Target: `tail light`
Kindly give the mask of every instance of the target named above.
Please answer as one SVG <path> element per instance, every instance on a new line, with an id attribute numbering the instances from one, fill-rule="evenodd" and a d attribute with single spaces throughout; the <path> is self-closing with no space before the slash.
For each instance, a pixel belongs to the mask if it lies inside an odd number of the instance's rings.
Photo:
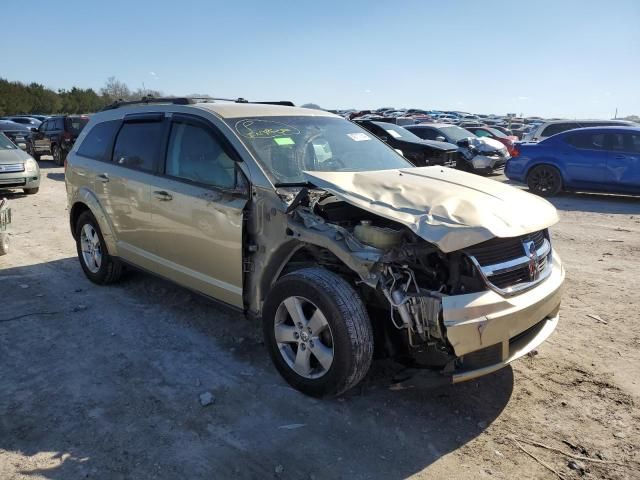
<path id="1" fill-rule="evenodd" d="M 63 132 L 62 137 L 65 141 L 72 141 L 72 136 L 70 132 Z"/>
<path id="2" fill-rule="evenodd" d="M 518 157 L 520 154 L 520 152 L 517 144 L 513 144 L 512 151 L 511 157 Z"/>

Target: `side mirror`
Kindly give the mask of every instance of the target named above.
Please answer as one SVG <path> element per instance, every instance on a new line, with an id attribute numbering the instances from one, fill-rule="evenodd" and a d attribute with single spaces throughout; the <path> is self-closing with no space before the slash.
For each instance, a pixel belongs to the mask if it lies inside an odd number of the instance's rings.
<path id="1" fill-rule="evenodd" d="M 447 139 L 443 136 L 440 135 L 435 138 L 436 141 L 445 142 L 446 140 Z"/>
<path id="2" fill-rule="evenodd" d="M 464 147 L 468 147 L 469 145 L 469 140 L 467 139 L 463 139 L 458 142 L 457 143 L 458 146 Z"/>

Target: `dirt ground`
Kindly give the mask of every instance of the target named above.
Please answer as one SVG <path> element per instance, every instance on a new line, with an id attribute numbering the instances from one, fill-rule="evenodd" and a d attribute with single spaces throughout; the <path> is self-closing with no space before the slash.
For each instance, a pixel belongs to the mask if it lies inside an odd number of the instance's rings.
<path id="1" fill-rule="evenodd" d="M 481 380 L 455 386 L 393 388 L 386 365 L 377 362 L 363 385 L 338 400 L 321 401 L 308 398 L 289 388 L 271 365 L 258 328 L 239 315 L 172 284 L 143 273 L 132 272 L 118 285 L 100 288 L 87 281 L 80 268 L 68 226 L 63 170 L 42 160 L 43 183 L 37 196 L 9 195 L 13 210 L 12 252 L 0 260 L 0 479 L 277 478 L 289 479 L 514 478 L 615 479 L 640 477 L 640 199 L 569 193 L 553 200 L 562 219 L 552 230 L 554 245 L 566 264 L 567 278 L 560 323 L 554 335 L 532 356 Z M 198 396 L 206 391 L 214 395 L 213 404 L 203 407 Z"/>

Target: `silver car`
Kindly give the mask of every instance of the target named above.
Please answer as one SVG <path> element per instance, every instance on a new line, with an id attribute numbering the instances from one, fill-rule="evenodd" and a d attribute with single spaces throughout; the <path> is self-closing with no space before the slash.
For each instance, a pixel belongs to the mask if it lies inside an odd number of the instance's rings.
<path id="1" fill-rule="evenodd" d="M 311 396 L 336 396 L 357 384 L 368 372 L 374 353 L 416 366 L 426 367 L 448 381 L 459 382 L 493 372 L 538 347 L 556 329 L 564 272 L 560 259 L 552 248 L 548 228 L 559 220 L 555 208 L 545 200 L 496 181 L 445 167 L 414 167 L 383 142 L 351 122 L 324 111 L 241 101 L 234 103 L 196 103 L 188 98 L 118 103 L 92 117 L 67 158 L 66 180 L 71 228 L 81 265 L 88 279 L 100 285 L 116 281 L 125 265 L 136 266 L 227 304 L 262 322 L 265 342 L 276 368 L 292 386 Z"/>
<path id="2" fill-rule="evenodd" d="M 38 192 L 40 181 L 40 170 L 37 162 L 27 153 L 19 148 L 4 135 L 0 131 L 0 189 L 21 189 L 27 194 L 34 194 Z"/>

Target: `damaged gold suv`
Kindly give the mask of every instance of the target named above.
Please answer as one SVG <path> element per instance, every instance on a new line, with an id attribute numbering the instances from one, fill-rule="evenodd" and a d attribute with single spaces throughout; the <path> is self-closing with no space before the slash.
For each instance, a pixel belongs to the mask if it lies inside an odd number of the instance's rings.
<path id="1" fill-rule="evenodd" d="M 282 105 L 235 102 L 206 102 L 176 98 L 117 103 L 92 117 L 67 158 L 66 180 L 71 228 L 82 268 L 90 280 L 101 285 L 118 280 L 124 264 L 134 265 L 234 307 L 263 322 L 265 342 L 276 368 L 292 386 L 311 396 L 337 395 L 356 385 L 368 372 L 374 353 L 417 367 L 426 367 L 455 383 L 493 372 L 538 347 L 556 328 L 564 273 L 559 257 L 551 247 L 548 229 L 559 217 L 548 201 L 495 181 L 444 167 L 415 168 L 391 148 L 355 124 L 326 112 Z"/>

